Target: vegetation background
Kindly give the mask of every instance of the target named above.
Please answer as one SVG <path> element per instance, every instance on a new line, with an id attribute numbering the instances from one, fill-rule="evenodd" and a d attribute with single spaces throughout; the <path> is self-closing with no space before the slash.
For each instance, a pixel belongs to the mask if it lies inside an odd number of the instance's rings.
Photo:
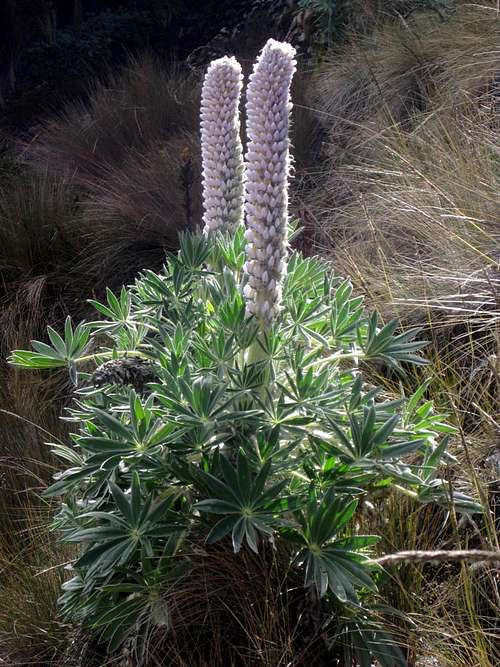
<path id="1" fill-rule="evenodd" d="M 90 664 L 84 635 L 58 620 L 56 602 L 69 553 L 55 542 L 48 528 L 53 507 L 39 496 L 56 470 L 45 443 L 65 438 L 66 427 L 58 418 L 72 394 L 65 378 L 15 371 L 4 363 L 7 353 L 45 335 L 46 324 L 59 325 L 68 313 L 84 319 L 89 312 L 88 300 L 130 282 L 141 268 L 161 269 L 165 251 L 176 247 L 178 230 L 198 225 L 201 219 L 198 126 L 199 88 L 205 64 L 222 53 L 234 53 L 247 69 L 268 36 L 291 40 L 299 49 L 299 72 L 294 85 L 293 137 L 295 160 L 292 208 L 304 227 L 298 242 L 304 253 L 325 255 L 386 318 L 399 316 L 402 327 L 423 325 L 432 342 L 427 352 L 432 362 L 427 393 L 459 429 L 452 447 L 470 489 L 485 504 L 485 520 L 459 522 L 433 509 L 390 498 L 383 514 L 376 509 L 362 520 L 385 535 L 381 550 L 455 548 L 498 549 L 500 481 L 500 437 L 498 403 L 500 384 L 500 259 L 499 192 L 500 16 L 496 0 L 305 0 L 295 1 L 221 0 L 77 0 L 70 2 L 6 0 L 0 10 L 4 36 L 0 54 L 0 357 L 0 663 L 42 665 Z M 402 565 L 390 569 L 384 594 L 405 615 L 398 630 L 411 664 L 451 667 L 493 667 L 500 663 L 498 570 L 443 563 Z M 382 374 L 377 380 L 397 393 L 400 379 Z M 408 391 L 424 378 L 420 374 L 407 379 Z M 232 572 L 237 563 L 224 562 L 220 571 Z"/>

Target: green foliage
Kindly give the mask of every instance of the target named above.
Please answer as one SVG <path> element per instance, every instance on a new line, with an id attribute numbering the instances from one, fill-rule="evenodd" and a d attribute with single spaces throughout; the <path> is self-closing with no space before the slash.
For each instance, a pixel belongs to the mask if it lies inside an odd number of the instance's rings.
<path id="1" fill-rule="evenodd" d="M 284 286 L 284 307 L 280 319 L 264 333 L 246 313 L 240 287 L 244 254 L 243 229 L 232 238 L 208 238 L 184 234 L 178 255 L 169 255 L 162 273 L 144 272 L 129 289 L 116 296 L 109 291 L 106 304 L 93 303 L 104 319 L 72 327 L 68 319 L 63 337 L 49 329 L 49 343 L 34 342 L 34 352 L 14 351 L 10 362 L 21 367 L 46 368 L 67 365 L 78 390 L 68 418 L 80 425 L 71 446 L 54 445 L 54 453 L 69 464 L 46 493 L 64 497 L 54 524 L 64 542 L 80 544 L 81 550 L 61 599 L 63 615 L 84 621 L 116 650 L 132 630 L 142 643 L 152 626 L 170 624 L 164 593 L 189 571 L 189 550 L 202 540 L 256 553 L 285 544 L 291 566 L 302 572 L 305 589 L 324 599 L 327 625 L 337 618 L 338 607 L 357 612 L 337 635 L 353 637 L 349 650 L 367 663 L 381 636 L 365 608 L 376 595 L 378 575 L 369 551 L 379 537 L 358 533 L 356 508 L 373 493 L 389 487 L 415 498 L 468 512 L 481 511 L 470 497 L 450 493 L 448 484 L 438 477 L 438 465 L 446 453 L 446 434 L 451 430 L 424 400 L 425 385 L 408 400 L 389 400 L 378 387 L 369 386 L 362 375 L 367 364 L 385 364 L 403 374 L 406 366 L 424 362 L 417 354 L 425 344 L 415 341 L 416 331 L 397 333 L 395 322 L 380 327 L 376 315 L 367 315 L 348 282 L 334 276 L 326 262 L 292 253 Z M 120 358 L 147 360 L 157 380 L 146 385 L 141 396 L 128 386 L 91 386 L 88 363 Z M 404 664 L 397 649 L 386 652 L 382 665 Z"/>
<path id="2" fill-rule="evenodd" d="M 443 19 L 447 13 L 452 11 L 455 4 L 454 0 L 386 0 L 382 2 L 375 0 L 298 0 L 298 9 L 310 13 L 309 19 L 313 25 L 313 34 L 317 41 L 328 46 L 343 39 L 348 32 L 369 32 L 376 24 L 380 18 L 394 17 L 407 19 L 413 12 L 431 10 L 437 12 Z"/>

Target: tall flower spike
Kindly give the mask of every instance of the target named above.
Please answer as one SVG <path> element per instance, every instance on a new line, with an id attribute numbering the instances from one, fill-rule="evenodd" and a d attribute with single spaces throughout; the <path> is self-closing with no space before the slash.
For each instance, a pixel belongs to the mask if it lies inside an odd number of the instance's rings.
<path id="1" fill-rule="evenodd" d="M 247 241 L 245 270 L 247 282 L 244 288 L 247 313 L 255 315 L 265 324 L 270 323 L 279 312 L 281 299 L 281 287 L 287 246 L 288 200 L 287 190 L 290 167 L 289 142 L 290 86 L 296 67 L 295 50 L 291 45 L 270 39 L 266 44 L 257 60 L 247 88 L 247 126 L 248 148 L 246 155 L 245 199 L 246 229 L 245 236 Z"/>
<path id="2" fill-rule="evenodd" d="M 243 154 L 240 136 L 239 105 L 243 79 L 240 65 L 235 58 L 224 57 L 211 62 L 207 70 L 202 88 L 201 109 L 201 135 L 203 198 L 204 213 L 203 218 L 205 234 L 218 230 L 224 232 L 234 231 L 243 219 Z"/>

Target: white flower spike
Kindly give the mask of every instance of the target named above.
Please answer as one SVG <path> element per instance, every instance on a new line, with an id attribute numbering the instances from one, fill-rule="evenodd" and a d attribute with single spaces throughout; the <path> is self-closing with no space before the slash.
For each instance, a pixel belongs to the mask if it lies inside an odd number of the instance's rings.
<path id="1" fill-rule="evenodd" d="M 243 79 L 240 65 L 234 57 L 223 57 L 210 63 L 203 84 L 201 102 L 201 136 L 203 199 L 204 213 L 203 218 L 205 235 L 215 231 L 232 232 L 243 222 L 243 153 L 240 135 L 239 106 Z"/>
<path id="2" fill-rule="evenodd" d="M 292 78 L 296 69 L 295 50 L 291 45 L 270 39 L 266 44 L 257 60 L 247 88 L 247 130 L 248 146 L 245 163 L 246 170 L 245 179 L 246 253 L 247 259 L 245 264 L 246 282 L 244 290 L 247 314 L 256 316 L 265 324 L 269 323 L 280 313 L 281 289 L 287 245 L 288 203 L 287 187 L 290 168 L 289 141 L 290 89 Z"/>

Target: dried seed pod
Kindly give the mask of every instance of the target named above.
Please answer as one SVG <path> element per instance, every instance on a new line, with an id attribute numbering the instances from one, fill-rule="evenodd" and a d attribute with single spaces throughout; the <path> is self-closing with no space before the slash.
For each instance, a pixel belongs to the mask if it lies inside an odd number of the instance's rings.
<path id="1" fill-rule="evenodd" d="M 157 375 L 153 365 L 149 362 L 143 360 L 131 358 L 124 358 L 117 360 L 112 360 L 105 363 L 96 369 L 92 375 L 91 382 L 96 387 L 101 387 L 107 384 L 119 386 L 132 386 L 139 393 L 143 393 L 145 384 L 157 380 Z"/>

